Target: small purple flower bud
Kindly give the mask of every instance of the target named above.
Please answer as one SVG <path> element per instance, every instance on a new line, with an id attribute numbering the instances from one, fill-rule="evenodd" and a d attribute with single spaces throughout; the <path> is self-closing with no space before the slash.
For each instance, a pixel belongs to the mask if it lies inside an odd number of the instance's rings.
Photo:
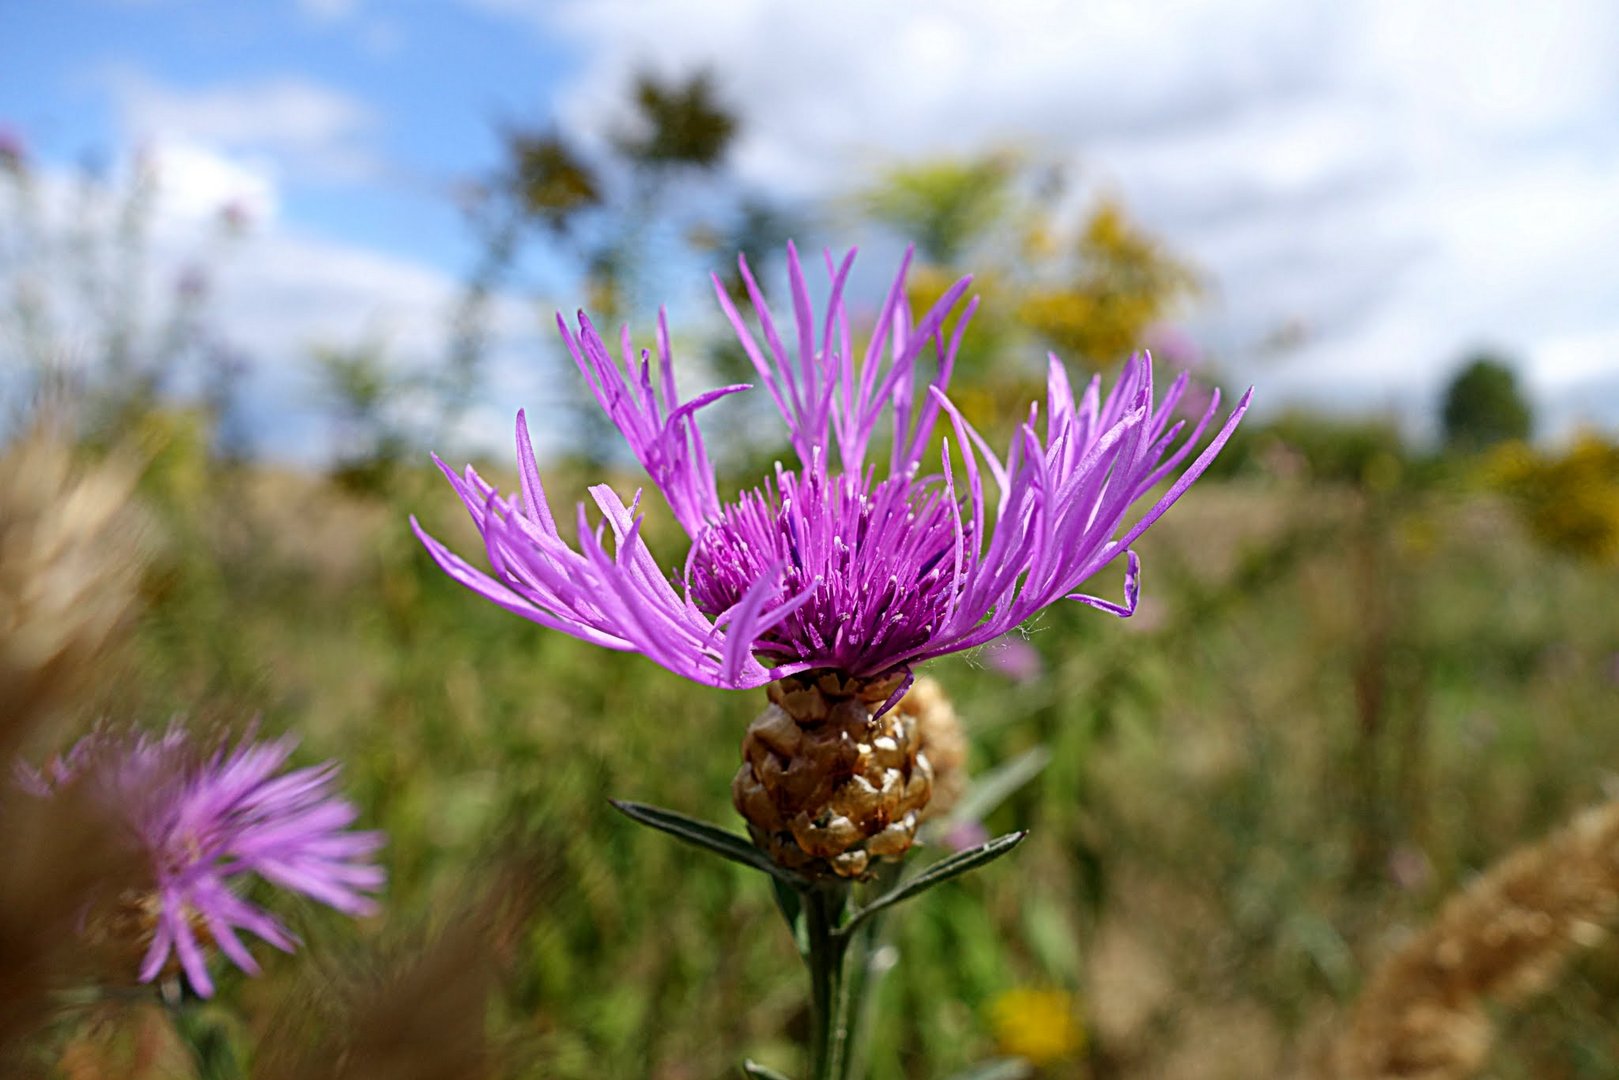
<path id="1" fill-rule="evenodd" d="M 1039 678 L 1044 672 L 1044 661 L 1038 650 L 1020 633 L 1013 631 L 986 646 L 984 658 L 988 666 L 1014 683 L 1026 683 Z"/>
<path id="2" fill-rule="evenodd" d="M 182 301 L 196 301 L 205 297 L 209 290 L 210 280 L 205 270 L 200 267 L 193 265 L 184 268 L 176 278 L 175 287 L 176 294 Z"/>
<path id="3" fill-rule="evenodd" d="M 1395 847 L 1388 856 L 1387 871 L 1392 882 L 1400 889 L 1410 892 L 1419 891 L 1426 888 L 1433 881 L 1433 868 L 1425 853 L 1418 847 L 1406 843 Z"/>
<path id="4" fill-rule="evenodd" d="M 944 845 L 954 852 L 966 851 L 983 845 L 991 839 L 989 832 L 982 822 L 974 820 L 964 820 L 952 824 L 946 831 L 942 838 Z"/>
<path id="5" fill-rule="evenodd" d="M 0 169 L 13 172 L 21 172 L 27 167 L 27 149 L 26 144 L 20 134 L 9 126 L 0 124 Z"/>
<path id="6" fill-rule="evenodd" d="M 232 200 L 219 207 L 218 216 L 220 224 L 229 234 L 236 235 L 246 232 L 252 225 L 252 213 L 248 206 L 240 200 Z"/>

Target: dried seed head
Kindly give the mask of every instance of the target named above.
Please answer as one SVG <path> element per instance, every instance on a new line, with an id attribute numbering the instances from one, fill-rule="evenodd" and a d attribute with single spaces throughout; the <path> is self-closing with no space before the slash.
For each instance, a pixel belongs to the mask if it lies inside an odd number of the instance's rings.
<path id="1" fill-rule="evenodd" d="M 917 679 L 896 707 L 897 711 L 914 717 L 917 724 L 922 753 L 933 771 L 933 794 L 922 815 L 924 820 L 943 818 L 954 807 L 967 787 L 968 779 L 967 762 L 969 745 L 958 716 L 949 698 L 936 680 L 925 676 Z"/>
<path id="2" fill-rule="evenodd" d="M 1382 1080 L 1395 1077 L 1446 1080 L 1474 1075 L 1487 1060 L 1495 1032 L 1489 1006 L 1511 1008 L 1525 1003 L 1554 983 L 1578 950 L 1600 941 L 1619 918 L 1619 801 L 1611 801 L 1578 815 L 1570 824 L 1537 842 L 1515 849 L 1445 903 L 1431 925 L 1391 954 L 1371 976 L 1337 1045 L 1337 1074 L 1352 1080 Z"/>
<path id="3" fill-rule="evenodd" d="M 43 425 L 0 456 L 0 753 L 14 750 L 29 728 L 82 692 L 134 600 L 143 564 L 141 535 L 128 504 L 135 470 L 108 463 L 85 470 L 76 468 L 69 448 Z"/>
<path id="4" fill-rule="evenodd" d="M 750 726 L 743 740 L 743 761 L 732 784 L 733 804 L 748 823 L 752 839 L 782 865 L 815 876 L 862 877 L 874 857 L 896 858 L 909 849 L 932 790 L 933 771 L 924 753 L 916 714 L 898 707 L 876 715 L 901 683 L 899 674 L 859 680 L 826 669 L 781 679 L 767 687 L 770 705 Z"/>

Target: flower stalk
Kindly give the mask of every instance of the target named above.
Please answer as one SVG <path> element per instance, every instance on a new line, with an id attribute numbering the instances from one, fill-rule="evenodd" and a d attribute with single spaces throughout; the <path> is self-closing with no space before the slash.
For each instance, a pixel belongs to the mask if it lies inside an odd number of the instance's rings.
<path id="1" fill-rule="evenodd" d="M 850 938 L 840 933 L 842 915 L 847 906 L 849 886 L 842 881 L 808 886 L 802 894 L 808 946 L 806 957 L 811 983 L 812 1027 L 810 1045 L 811 1080 L 845 1080 L 850 1031 L 852 999 L 846 971 Z"/>

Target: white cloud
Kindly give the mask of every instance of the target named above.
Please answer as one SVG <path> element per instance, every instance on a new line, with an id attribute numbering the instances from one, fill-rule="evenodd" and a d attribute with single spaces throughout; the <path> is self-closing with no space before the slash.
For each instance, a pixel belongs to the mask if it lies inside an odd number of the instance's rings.
<path id="1" fill-rule="evenodd" d="M 322 22 L 333 22 L 355 15 L 360 6 L 360 0 L 296 0 L 296 4 L 300 12 L 311 19 Z"/>
<path id="2" fill-rule="evenodd" d="M 191 222 L 218 217 L 221 213 L 239 213 L 249 222 L 265 224 L 276 219 L 281 199 L 271 171 L 217 154 L 196 143 L 174 140 L 149 144 L 144 154 L 156 190 L 156 213 L 161 217 Z"/>
<path id="3" fill-rule="evenodd" d="M 183 141 L 212 146 L 242 159 L 269 165 L 306 181 L 353 182 L 374 177 L 378 169 L 369 144 L 379 121 L 370 106 L 336 90 L 302 78 L 286 76 L 223 84 L 201 89 L 182 89 L 163 84 L 136 70 L 117 67 L 106 75 L 126 136 L 135 141 Z"/>
<path id="4" fill-rule="evenodd" d="M 273 177 L 192 142 L 154 142 L 142 152 L 152 192 L 138 267 L 137 352 L 157 341 L 180 288 L 205 288 L 211 336 L 241 353 L 248 363 L 237 394 L 256 444 L 277 458 L 315 462 L 331 456 L 329 399 L 320 386 L 312 359 L 315 348 L 379 344 L 396 371 L 423 373 L 443 361 L 459 283 L 441 270 L 300 230 L 275 215 L 280 195 Z M 56 357 L 73 367 L 99 356 L 104 311 L 118 303 L 113 286 L 87 298 L 76 282 L 87 257 L 112 269 L 122 264 L 113 252 L 81 252 L 81 237 L 113 239 L 130 189 L 130 169 L 119 170 L 100 188 L 63 169 L 41 168 L 35 178 L 39 206 L 32 223 L 41 241 L 27 254 L 0 247 L 0 303 L 22 279 L 48 300 Z M 499 294 L 492 301 L 489 323 L 489 385 L 499 388 L 501 415 L 518 399 L 542 414 L 557 401 L 549 373 L 538 313 L 515 296 Z M 455 453 L 509 448 L 511 417 L 492 425 L 490 404 L 481 401 L 455 434 Z M 184 369 L 164 372 L 166 384 L 183 395 L 195 389 L 202 374 L 190 360 Z M 228 242 L 219 215 L 226 206 L 245 210 L 246 227 Z M 0 334 L 0 372 L 14 374 L 23 368 L 8 352 L 19 342 Z"/>
<path id="5" fill-rule="evenodd" d="M 1535 5 L 1444 0 L 1429 4 L 1192 0 L 1146 5 L 1119 0 L 898 3 L 717 0 L 706 4 L 585 0 L 531 6 L 511 0 L 471 0 L 570 39 L 588 61 L 559 106 L 571 123 L 600 133 L 613 126 L 628 74 L 640 65 L 673 72 L 711 64 L 747 121 L 736 162 L 747 177 L 778 192 L 821 195 L 848 189 L 892 157 L 967 151 L 1020 140 L 1079 165 L 1090 186 L 1119 188 L 1139 214 L 1214 273 L 1214 299 L 1194 323 L 1232 365 L 1261 382 L 1265 401 L 1293 393 L 1399 403 L 1408 416 L 1426 415 L 1449 366 L 1465 349 L 1491 341 L 1524 358 L 1534 390 L 1550 400 L 1576 381 L 1619 376 L 1618 311 L 1619 236 L 1619 8 L 1605 0 L 1565 0 Z M 1260 344 L 1288 325 L 1305 329 L 1304 345 L 1281 359 L 1259 360 Z"/>
<path id="6" fill-rule="evenodd" d="M 395 371 L 426 373 L 442 363 L 448 351 L 447 333 L 459 283 L 436 269 L 314 236 L 282 230 L 253 237 L 220 271 L 214 312 L 230 337 L 248 350 L 253 374 L 242 395 L 257 433 L 274 455 L 318 462 L 334 452 L 321 416 L 332 401 L 317 379 L 312 357 L 316 348 L 378 345 Z M 500 406 L 481 399 L 452 435 L 454 453 L 501 453 L 510 447 L 512 400 L 541 413 L 554 402 L 541 356 L 553 352 L 539 343 L 542 328 L 536 312 L 514 296 L 497 297 L 490 315 L 489 388 L 499 388 Z"/>
<path id="7" fill-rule="evenodd" d="M 401 23 L 394 18 L 378 16 L 363 10 L 362 0 L 295 0 L 299 12 L 305 19 L 324 28 L 344 27 L 353 32 L 360 47 L 369 57 L 385 58 L 397 55 L 405 44 L 405 33 Z M 395 17 L 402 13 L 396 5 L 391 12 Z"/>

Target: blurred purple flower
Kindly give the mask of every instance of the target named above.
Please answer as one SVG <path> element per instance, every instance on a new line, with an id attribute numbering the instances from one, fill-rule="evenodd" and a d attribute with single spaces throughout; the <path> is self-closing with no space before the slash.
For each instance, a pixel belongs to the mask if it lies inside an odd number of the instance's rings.
<path id="1" fill-rule="evenodd" d="M 1389 877 L 1398 888 L 1407 891 L 1417 891 L 1428 888 L 1434 877 L 1432 864 L 1421 848 L 1408 844 L 1400 844 L 1389 853 L 1387 865 Z"/>
<path id="2" fill-rule="evenodd" d="M 233 235 L 244 232 L 252 225 L 252 213 L 247 204 L 240 200 L 231 200 L 220 207 L 218 211 L 218 219 L 222 227 L 229 233 Z"/>
<path id="3" fill-rule="evenodd" d="M 91 734 L 42 770 L 18 769 L 24 788 L 45 798 L 67 783 L 85 783 L 128 828 L 133 841 L 151 858 L 153 893 L 120 901 L 133 902 L 150 918 L 150 938 L 138 975 L 149 982 L 171 967 L 171 953 L 199 996 L 213 995 L 203 949 L 210 941 L 249 975 L 260 969 L 236 931 L 246 930 L 285 952 L 294 949 L 295 939 L 282 923 L 238 894 L 251 875 L 354 916 L 372 913 L 376 904 L 367 894 L 381 888 L 386 875 L 370 858 L 385 841 L 381 833 L 349 830 L 358 813 L 353 805 L 330 791 L 339 766 L 334 762 L 278 774 L 296 743 L 290 738 L 259 742 L 244 737 L 233 750 L 222 743 L 211 752 L 200 752 L 185 729 L 175 725 L 164 736 Z"/>
<path id="4" fill-rule="evenodd" d="M 1203 357 L 1202 347 L 1182 326 L 1165 322 L 1149 328 L 1145 333 L 1147 345 L 1158 361 L 1164 365 L 1166 370 L 1178 372 L 1188 370 L 1198 365 Z"/>
<path id="5" fill-rule="evenodd" d="M 1022 683 L 1038 678 L 1044 671 L 1044 662 L 1038 650 L 1022 635 L 1014 631 L 989 644 L 986 648 L 984 658 L 988 666 L 1013 682 Z"/>
<path id="6" fill-rule="evenodd" d="M 1151 353 L 1166 373 L 1187 376 L 1188 381 L 1178 406 L 1179 414 L 1186 417 L 1197 417 L 1207 408 L 1217 391 L 1209 383 L 1190 374 L 1204 361 L 1203 349 L 1194 338 L 1181 327 L 1171 324 L 1161 324 L 1147 330 L 1146 337 Z"/>
<path id="7" fill-rule="evenodd" d="M 943 845 L 953 852 L 964 852 L 988 843 L 991 837 L 983 822 L 968 819 L 951 823 L 941 838 Z"/>
<path id="8" fill-rule="evenodd" d="M 207 271 L 203 267 L 192 265 L 183 268 L 176 278 L 175 291 L 181 301 L 192 302 L 201 300 L 207 296 L 210 286 L 210 279 Z"/>
<path id="9" fill-rule="evenodd" d="M 26 163 L 27 151 L 26 145 L 21 135 L 14 129 L 5 125 L 0 125 L 0 169 L 13 170 L 21 170 Z"/>
<path id="10" fill-rule="evenodd" d="M 968 302 L 947 341 L 943 327 L 971 283 L 962 279 L 916 324 L 905 301 L 906 255 L 862 358 L 854 356 L 843 292 L 855 253 L 826 265 L 831 279 L 828 309 L 817 319 L 795 249 L 788 249 L 796 350 L 785 342 L 744 259 L 738 261 L 765 340 L 762 348 L 716 278 L 718 299 L 787 427 L 798 461 L 726 505 L 719 502 L 714 471 L 695 422 L 696 411 L 747 386 L 723 386 L 683 403 L 677 398 L 665 318 L 658 317 L 656 376 L 647 350 L 636 359 L 626 328 L 621 334 L 622 366 L 582 312 L 575 332 L 558 316 L 562 337 L 593 391 L 692 540 L 681 582 L 671 582 L 641 537 L 637 495 L 628 505 L 604 484 L 589 489 L 604 521 L 593 527 L 582 504 L 577 511 L 578 548 L 563 539 L 544 492 L 522 412 L 516 424 L 521 493 L 506 498 L 469 467 L 462 476 L 439 462 L 483 536 L 493 575 L 475 569 L 411 522 L 437 563 L 456 580 L 516 614 L 606 648 L 639 652 L 680 675 L 714 687 L 747 689 L 807 669 L 832 668 L 858 678 L 905 671 L 927 658 L 984 645 L 1064 597 L 1127 617 L 1138 600 L 1139 563 L 1129 545 L 1180 497 L 1224 445 L 1249 403 L 1246 395 L 1203 451 L 1138 521 L 1125 523 L 1131 504 L 1180 469 L 1218 412 L 1217 395 L 1189 433 L 1170 418 L 1187 385 L 1184 375 L 1155 404 L 1150 356 L 1134 357 L 1105 399 L 1094 377 L 1076 400 L 1062 364 L 1051 359 L 1044 425 L 1034 404 L 1003 459 L 971 428 L 945 394 L 961 338 L 977 301 Z M 1122 554 L 1126 560 L 1123 604 L 1078 592 L 1091 576 Z M 947 418 L 959 464 L 946 438 L 937 475 L 922 472 L 934 427 Z M 866 456 L 885 418 L 893 425 L 885 477 Z M 924 382 L 917 363 L 930 350 L 937 372 Z"/>

